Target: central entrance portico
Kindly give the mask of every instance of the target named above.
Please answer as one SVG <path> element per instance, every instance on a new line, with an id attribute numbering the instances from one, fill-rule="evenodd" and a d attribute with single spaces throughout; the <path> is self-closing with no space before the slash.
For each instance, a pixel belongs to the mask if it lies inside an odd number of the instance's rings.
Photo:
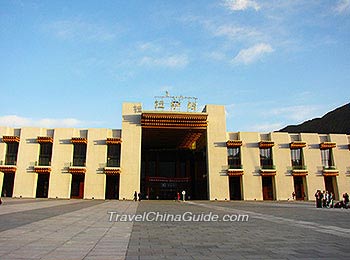
<path id="1" fill-rule="evenodd" d="M 206 159 L 207 140 L 206 136 L 207 118 L 207 114 L 203 113 L 160 112 L 147 112 L 141 114 L 142 139 L 141 150 L 141 192 L 145 198 L 152 199 L 175 199 L 179 193 L 186 190 L 186 197 L 190 199 L 208 199 L 207 158 Z"/>
<path id="2" fill-rule="evenodd" d="M 140 103 L 123 103 L 122 138 L 123 142 L 121 152 L 121 166 L 119 199 L 133 199 L 135 192 L 141 192 L 143 198 L 154 199 L 175 199 L 178 193 L 186 192 L 186 199 L 226 200 L 230 198 L 228 176 L 225 167 L 227 163 L 226 130 L 225 111 L 224 106 L 214 105 L 206 105 L 202 112 L 193 111 L 189 112 L 157 110 L 153 111 L 144 111 Z"/>

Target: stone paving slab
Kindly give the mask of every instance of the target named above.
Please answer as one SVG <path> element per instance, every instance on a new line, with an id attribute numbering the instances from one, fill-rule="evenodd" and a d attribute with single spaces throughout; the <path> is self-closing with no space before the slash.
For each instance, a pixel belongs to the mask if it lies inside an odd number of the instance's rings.
<path id="1" fill-rule="evenodd" d="M 0 215 L 12 213 L 32 210 L 36 209 L 40 209 L 50 207 L 61 205 L 65 205 L 77 203 L 81 203 L 83 201 L 81 200 L 74 199 L 70 200 L 59 200 L 37 199 L 21 199 L 3 198 L 3 203 L 0 207 Z"/>
<path id="2" fill-rule="evenodd" d="M 62 259 L 67 260 L 74 259 L 124 259 L 130 236 L 132 229 L 133 222 L 125 223 L 110 222 L 108 216 L 107 212 L 112 210 L 127 214 L 135 214 L 138 203 L 132 202 L 107 201 L 96 204 L 96 201 L 84 201 L 82 204 L 88 203 L 92 206 L 79 209 L 72 212 L 61 214 L 53 217 L 47 218 L 14 228 L 0 233 L 0 259 Z M 36 211 L 27 211 L 28 214 Z M 70 208 L 74 205 L 66 205 Z M 42 210 L 51 210 L 49 208 Z"/>
<path id="3" fill-rule="evenodd" d="M 19 226 L 31 223 L 37 221 L 52 217 L 84 208 L 93 206 L 104 202 L 102 201 L 89 201 L 77 200 L 73 201 L 67 201 L 65 204 L 64 201 L 49 201 L 46 203 L 43 202 L 36 205 L 30 204 L 30 208 L 24 206 L 22 211 L 20 205 L 25 206 L 24 204 L 16 205 L 16 208 L 6 205 L 1 207 L 2 210 L 10 207 L 11 213 L 4 214 L 0 214 L 0 232 L 6 230 L 15 228 Z M 41 208 L 37 208 L 40 206 L 41 204 Z"/>
<path id="4" fill-rule="evenodd" d="M 249 214 L 249 222 L 135 222 L 129 244 L 126 259 L 336 259 L 350 259 L 350 251 L 347 243 L 349 236 L 349 229 L 343 226 L 343 218 L 349 220 L 349 211 L 329 211 L 325 209 L 320 211 L 314 210 L 313 204 L 309 203 L 304 204 L 300 203 L 290 204 L 271 203 L 199 202 L 186 203 L 145 201 L 140 204 L 137 212 L 141 214 L 145 212 L 154 211 L 171 214 L 190 212 L 198 214 L 208 214 L 213 212 L 222 216 L 226 214 Z M 293 218 L 298 215 L 308 221 L 300 223 L 300 220 Z M 272 213 L 270 208 L 276 209 Z M 311 222 L 314 226 L 308 227 Z"/>
<path id="5" fill-rule="evenodd" d="M 316 208 L 314 202 L 265 202 L 246 202 L 242 201 L 228 202 L 219 202 L 201 201 L 200 204 L 213 205 L 220 207 L 225 207 L 231 211 L 235 209 L 240 210 L 240 212 L 248 211 L 251 213 L 256 212 L 254 213 L 272 215 L 275 217 L 280 217 L 289 218 L 294 220 L 310 222 L 316 223 L 320 225 L 326 225 L 332 226 L 335 222 L 338 228 L 349 228 L 350 226 L 349 220 L 350 216 L 350 210 L 339 208 Z"/>
<path id="6" fill-rule="evenodd" d="M 0 259 L 58 259 L 62 260 L 71 259 L 105 260 L 114 259 L 350 259 L 350 251 L 348 245 L 350 235 L 349 218 L 350 210 L 330 209 L 315 209 L 313 203 L 305 202 L 221 202 L 197 201 L 181 203 L 173 201 L 144 201 L 140 202 L 122 201 L 99 201 L 79 200 L 73 203 L 68 201 L 48 200 L 28 203 L 33 205 L 20 212 L 15 210 L 11 213 L 0 215 L 0 226 L 11 225 L 0 233 Z M 241 222 L 171 221 L 109 221 L 111 210 L 120 215 L 136 216 L 151 212 L 172 215 L 191 214 L 195 215 L 218 214 L 220 221 L 224 215 L 248 215 L 250 220 Z M 24 223 L 17 215 L 27 218 L 28 223 Z M 6 204 L 1 210 L 16 204 Z"/>
<path id="7" fill-rule="evenodd" d="M 2 197 L 1 200 L 2 198 L 3 205 L 23 204 L 32 203 L 45 202 L 49 199 L 45 199 L 29 198 L 18 198 Z"/>

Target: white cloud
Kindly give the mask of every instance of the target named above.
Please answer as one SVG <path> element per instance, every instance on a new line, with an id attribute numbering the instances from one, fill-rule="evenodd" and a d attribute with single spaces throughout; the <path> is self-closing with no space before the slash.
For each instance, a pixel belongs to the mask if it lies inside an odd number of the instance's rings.
<path id="1" fill-rule="evenodd" d="M 137 47 L 142 51 L 149 51 L 158 52 L 162 50 L 162 47 L 159 45 L 152 42 L 143 42 L 137 45 Z"/>
<path id="2" fill-rule="evenodd" d="M 320 110 L 319 106 L 298 105 L 300 106 L 293 106 L 277 108 L 273 109 L 266 114 L 269 116 L 281 116 L 289 120 L 293 120 L 299 123 L 300 122 L 311 119 L 315 117 L 319 114 Z"/>
<path id="3" fill-rule="evenodd" d="M 318 105 L 294 105 L 274 107 L 274 102 L 265 101 L 257 102 L 237 103 L 226 105 L 226 113 L 228 122 L 233 121 L 232 125 L 239 129 L 241 131 L 250 131 L 265 132 L 276 131 L 288 125 L 298 124 L 311 119 L 322 116 L 325 112 L 331 110 L 327 107 Z"/>
<path id="4" fill-rule="evenodd" d="M 116 33 L 99 24 L 91 23 L 84 21 L 80 19 L 74 19 L 70 20 L 64 20 L 56 21 L 50 24 L 48 28 L 56 37 L 64 40 L 71 39 L 79 39 L 99 41 L 106 41 L 111 40 L 116 37 Z"/>
<path id="5" fill-rule="evenodd" d="M 48 127 L 77 127 L 83 124 L 83 122 L 79 120 L 72 118 L 59 119 L 55 119 L 45 118 L 46 119 L 42 119 L 38 120 L 38 124 L 39 126 Z"/>
<path id="6" fill-rule="evenodd" d="M 245 64 L 249 64 L 254 62 L 258 60 L 265 54 L 273 52 L 274 50 L 269 44 L 263 43 L 259 43 L 249 48 L 240 50 L 239 52 L 232 61 L 233 61 L 233 63 L 241 64 L 239 63 Z"/>
<path id="7" fill-rule="evenodd" d="M 5 116 L 1 116 L 0 119 L 0 125 L 2 126 L 15 127 L 24 127 L 28 126 L 41 127 L 51 128 L 68 127 L 80 127 L 84 124 L 86 124 L 86 122 L 81 121 L 77 119 L 71 118 L 55 119 L 51 118 L 37 119 L 28 118 L 15 115 L 7 115 Z"/>
<path id="8" fill-rule="evenodd" d="M 256 11 L 260 10 L 260 6 L 256 1 L 252 0 L 225 0 L 223 4 L 226 7 L 230 10 L 233 11 L 242 11 L 247 9 L 252 8 Z"/>
<path id="9" fill-rule="evenodd" d="M 334 11 L 340 14 L 347 13 L 349 13 L 350 9 L 350 0 L 342 0 L 338 1 L 338 2 L 336 6 L 335 5 Z"/>
<path id="10" fill-rule="evenodd" d="M 139 66 L 157 67 L 178 68 L 182 68 L 186 67 L 189 62 L 189 59 L 185 52 L 181 47 L 181 42 L 175 41 L 166 41 L 162 39 L 146 42 L 137 43 L 136 47 L 139 51 L 137 54 L 138 58 L 136 59 Z"/>
<path id="11" fill-rule="evenodd" d="M 227 118 L 231 118 L 234 113 L 234 112 L 236 109 L 236 104 L 228 104 L 230 105 L 226 105 L 225 108 L 225 113 Z"/>
<path id="12" fill-rule="evenodd" d="M 258 30 L 254 27 L 245 25 L 246 24 L 252 24 L 250 23 L 240 24 L 231 19 L 228 21 L 224 19 L 210 19 L 199 17 L 186 16 L 182 18 L 181 17 L 180 21 L 187 26 L 190 24 L 197 26 L 199 26 L 209 32 L 212 36 L 219 37 L 223 37 L 227 38 L 230 42 L 239 40 L 240 41 L 252 41 L 254 42 L 265 41 L 266 35 L 262 31 Z"/>
<path id="13" fill-rule="evenodd" d="M 252 39 L 256 39 L 257 37 L 261 36 L 261 33 L 257 31 L 253 28 L 249 28 L 240 26 L 231 25 L 225 24 L 227 25 L 221 25 L 214 29 L 212 29 L 215 36 L 224 36 L 232 40 Z"/>
<path id="14" fill-rule="evenodd" d="M 225 53 L 218 51 L 213 51 L 211 52 L 206 54 L 205 56 L 210 59 L 212 60 L 221 61 L 225 60 L 226 58 L 226 57 Z"/>
<path id="15" fill-rule="evenodd" d="M 262 123 L 264 124 L 259 124 L 251 126 L 250 128 L 251 130 L 249 131 L 260 132 L 269 132 L 276 131 L 284 127 L 284 124 L 282 123 Z"/>
<path id="16" fill-rule="evenodd" d="M 140 61 L 139 60 L 139 65 L 152 66 L 156 66 L 174 68 L 182 68 L 186 66 L 189 62 L 187 55 L 169 55 L 171 56 L 162 57 L 158 57 L 146 56 L 142 57 Z"/>
<path id="17" fill-rule="evenodd" d="M 134 77 L 134 72 L 132 71 L 115 70 L 111 70 L 110 68 L 109 72 L 112 77 L 116 80 L 120 81 L 125 82 L 129 80 Z"/>
<path id="18" fill-rule="evenodd" d="M 3 126 L 15 127 L 20 126 L 27 126 L 31 125 L 31 122 L 32 120 L 28 118 L 20 117 L 16 115 L 8 115 L 4 116 L 1 116 L 0 119 L 0 125 Z"/>
<path id="19" fill-rule="evenodd" d="M 285 107 L 273 108 L 269 110 L 264 110 L 264 118 L 269 119 L 273 119 L 276 121 L 280 121 L 280 123 L 263 123 L 254 125 L 250 127 L 251 131 L 267 132 L 279 130 L 288 125 L 294 124 L 298 124 L 311 119 L 322 116 L 322 113 L 324 113 L 325 107 L 317 105 L 299 105 L 297 106 L 289 106 Z"/>

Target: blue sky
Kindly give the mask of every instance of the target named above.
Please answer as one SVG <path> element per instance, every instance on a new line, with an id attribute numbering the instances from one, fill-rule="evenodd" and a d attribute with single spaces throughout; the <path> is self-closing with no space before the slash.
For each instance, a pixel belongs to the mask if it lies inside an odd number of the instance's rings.
<path id="1" fill-rule="evenodd" d="M 11 1 L 0 0 L 0 125 L 13 126 L 120 128 L 122 102 L 142 102 L 144 111 L 153 109 L 154 96 L 163 95 L 167 89 L 171 95 L 196 96 L 201 109 L 206 104 L 226 105 L 228 131 L 257 131 L 266 132 L 317 117 L 350 101 L 350 0 L 315 1 L 285 0 L 188 1 L 184 0 L 168 1 Z"/>

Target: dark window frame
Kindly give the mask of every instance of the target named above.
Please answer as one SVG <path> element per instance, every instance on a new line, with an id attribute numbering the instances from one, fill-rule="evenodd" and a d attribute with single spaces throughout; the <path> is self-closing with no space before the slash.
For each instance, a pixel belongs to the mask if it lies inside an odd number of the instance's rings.
<path id="1" fill-rule="evenodd" d="M 293 148 L 295 149 L 291 149 L 291 164 L 293 168 L 302 168 L 304 165 L 303 153 L 303 149 L 301 148 Z"/>
<path id="2" fill-rule="evenodd" d="M 107 167 L 120 167 L 121 149 L 121 145 L 119 144 L 109 144 L 107 147 Z"/>
<path id="3" fill-rule="evenodd" d="M 17 163 L 17 157 L 18 155 L 19 143 L 17 142 L 9 143 L 7 143 L 6 153 L 5 160 L 5 165 L 16 165 Z"/>
<path id="4" fill-rule="evenodd" d="M 86 166 L 86 160 L 87 144 L 83 143 L 82 144 L 78 143 L 80 144 L 74 144 L 73 155 L 73 166 Z"/>
<path id="5" fill-rule="evenodd" d="M 262 168 L 274 168 L 272 153 L 272 149 L 271 147 L 269 148 L 260 148 L 260 164 Z"/>
<path id="6" fill-rule="evenodd" d="M 241 160 L 241 151 L 240 147 L 229 147 L 228 149 L 227 147 L 228 165 L 230 169 L 239 169 L 242 167 Z"/>
<path id="7" fill-rule="evenodd" d="M 333 153 L 332 148 L 328 148 L 330 149 L 321 149 L 321 156 L 322 166 L 325 168 L 335 167 L 333 157 Z"/>
<path id="8" fill-rule="evenodd" d="M 40 146 L 39 158 L 38 165 L 41 166 L 49 166 L 51 165 L 52 151 L 53 144 L 51 143 L 41 143 Z"/>

